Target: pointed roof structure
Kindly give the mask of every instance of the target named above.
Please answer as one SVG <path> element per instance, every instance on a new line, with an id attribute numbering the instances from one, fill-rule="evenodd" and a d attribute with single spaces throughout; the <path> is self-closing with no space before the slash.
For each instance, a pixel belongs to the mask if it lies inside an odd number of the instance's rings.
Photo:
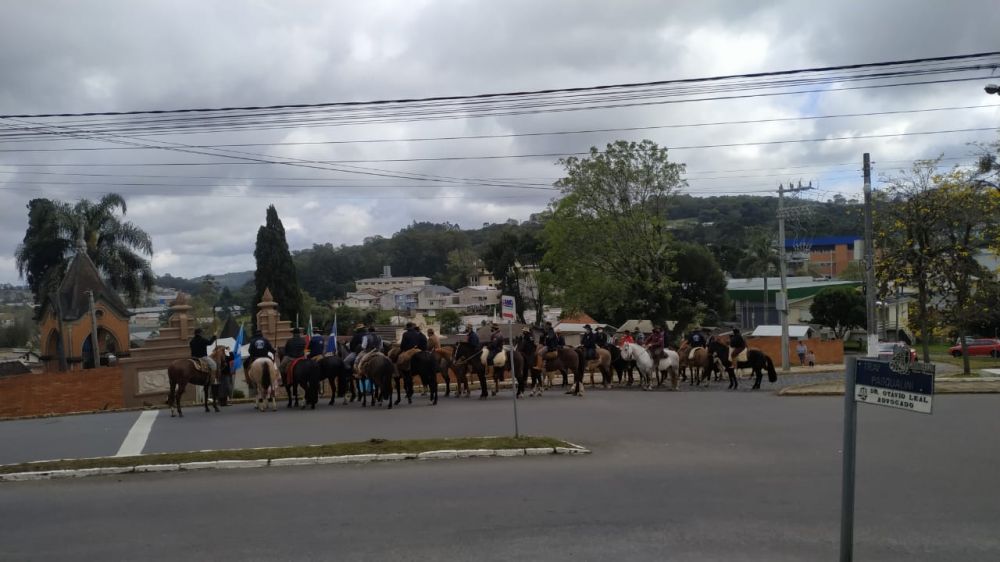
<path id="1" fill-rule="evenodd" d="M 233 316 L 229 315 L 226 321 L 219 334 L 219 338 L 236 338 L 239 331 L 239 327 L 236 322 Z"/>
<path id="2" fill-rule="evenodd" d="M 77 320 L 89 312 L 88 292 L 93 292 L 95 302 L 102 301 L 122 317 L 127 319 L 131 314 L 118 293 L 107 284 L 90 258 L 84 248 L 78 246 L 76 254 L 69 266 L 57 290 L 55 303 L 61 312 L 63 320 Z"/>

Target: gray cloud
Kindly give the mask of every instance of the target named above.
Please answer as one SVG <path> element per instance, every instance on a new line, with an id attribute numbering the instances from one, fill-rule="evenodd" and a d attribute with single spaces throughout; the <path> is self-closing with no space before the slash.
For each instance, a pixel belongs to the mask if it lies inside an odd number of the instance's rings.
<path id="1" fill-rule="evenodd" d="M 991 1 L 925 2 L 777 2 L 766 5 L 730 0 L 679 3 L 647 2 L 323 2 L 209 2 L 138 3 L 123 1 L 84 4 L 52 1 L 5 4 L 0 34 L 0 113 L 113 110 L 311 102 L 476 93 L 678 78 L 946 55 L 995 49 L 1000 15 Z M 52 164 L 219 162 L 227 158 L 146 150 L 0 154 L 0 283 L 17 281 L 11 258 L 26 226 L 26 202 L 37 195 L 68 200 L 114 191 L 127 195 L 130 219 L 154 236 L 156 271 L 190 276 L 251 268 L 254 239 L 268 203 L 277 205 L 293 249 L 320 243 L 356 243 L 373 234 L 388 235 L 416 220 L 448 221 L 471 227 L 508 218 L 524 219 L 544 208 L 555 192 L 408 181 L 290 166 L 233 163 L 219 166 L 65 167 Z M 519 116 L 155 137 L 180 143 L 269 142 L 512 133 L 708 122 L 986 104 L 979 81 L 941 85 Z M 993 109 L 613 133 L 454 141 L 249 148 L 240 150 L 312 160 L 414 158 L 441 156 L 580 152 L 618 138 L 651 138 L 668 147 L 995 126 L 1000 113 Z M 996 138 L 990 132 L 845 141 L 672 151 L 672 158 L 687 163 L 692 193 L 772 190 L 779 181 L 814 180 L 828 193 L 859 191 L 860 153 L 871 152 L 881 173 L 917 157 L 968 154 L 968 141 Z M 362 168 L 469 178 L 516 178 L 520 181 L 547 182 L 561 174 L 553 156 L 536 159 L 360 163 Z M 0 148 L 101 146 L 84 140 L 46 143 L 0 143 Z M 112 174 L 107 176 L 42 175 L 37 172 Z M 151 182 L 165 183 L 154 188 L 113 184 Z"/>

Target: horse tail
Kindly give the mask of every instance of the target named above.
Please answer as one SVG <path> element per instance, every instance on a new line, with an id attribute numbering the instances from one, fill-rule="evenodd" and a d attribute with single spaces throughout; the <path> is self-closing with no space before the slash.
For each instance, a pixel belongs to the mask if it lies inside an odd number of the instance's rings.
<path id="1" fill-rule="evenodd" d="M 269 362 L 266 361 L 261 364 L 262 373 L 261 376 L 261 390 L 267 388 L 271 386 L 271 376 Z"/>
<path id="2" fill-rule="evenodd" d="M 765 355 L 765 363 L 768 374 L 768 380 L 772 383 L 777 382 L 777 373 L 774 366 L 772 359 L 767 355 Z"/>

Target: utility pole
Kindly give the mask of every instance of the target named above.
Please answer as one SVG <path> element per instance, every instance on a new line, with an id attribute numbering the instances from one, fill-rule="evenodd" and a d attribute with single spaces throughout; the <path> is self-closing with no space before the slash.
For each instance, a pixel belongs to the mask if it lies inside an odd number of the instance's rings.
<path id="1" fill-rule="evenodd" d="M 867 324 L 867 357 L 878 357 L 878 323 L 876 307 L 876 288 L 874 270 L 873 227 L 870 153 L 863 153 L 863 179 L 865 234 L 865 281 Z"/>
<path id="2" fill-rule="evenodd" d="M 784 188 L 783 184 L 779 184 L 779 199 L 778 212 L 779 234 L 779 252 L 780 292 L 776 302 L 776 307 L 779 312 L 781 323 L 781 346 L 782 368 L 783 372 L 789 372 L 791 365 L 790 361 L 788 316 L 787 271 L 785 244 L 785 219 L 792 216 L 808 214 L 808 208 L 800 206 L 786 209 L 784 205 L 784 194 L 812 190 L 811 180 L 808 186 L 802 187 L 801 180 L 796 188 L 790 183 L 788 188 Z"/>

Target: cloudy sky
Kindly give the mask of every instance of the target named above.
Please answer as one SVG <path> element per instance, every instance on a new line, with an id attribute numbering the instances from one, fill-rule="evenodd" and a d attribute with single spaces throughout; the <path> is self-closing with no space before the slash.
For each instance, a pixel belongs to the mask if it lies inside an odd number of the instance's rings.
<path id="1" fill-rule="evenodd" d="M 118 191 L 128 199 L 128 218 L 153 235 L 155 272 L 186 276 L 252 269 L 254 236 L 269 204 L 276 204 L 293 250 L 319 243 L 354 244 L 371 235 L 389 235 L 414 221 L 447 221 L 467 227 L 526 217 L 545 208 L 555 193 L 543 188 L 561 175 L 555 156 L 500 158 L 496 156 L 577 153 L 616 139 L 650 139 L 674 149 L 670 158 L 687 164 L 689 193 L 766 193 L 782 182 L 803 180 L 820 186 L 808 196 L 826 200 L 835 193 L 860 194 L 860 154 L 871 152 L 876 174 L 890 174 L 913 159 L 945 155 L 948 164 L 971 162 L 969 142 L 996 140 L 996 130 L 778 144 L 701 148 L 695 146 L 1000 127 L 999 97 L 983 94 L 989 71 L 962 74 L 974 80 L 920 86 L 843 90 L 848 84 L 826 84 L 811 93 L 587 110 L 473 117 L 457 111 L 445 119 L 348 124 L 316 118 L 276 127 L 251 126 L 212 132 L 203 127 L 155 137 L 140 131 L 116 139 L 12 137 L 0 141 L 0 282 L 19 282 L 12 256 L 27 227 L 26 202 L 38 196 L 70 201 Z M 741 0 L 573 2 L 565 1 L 408 1 L 382 2 L 173 0 L 169 2 L 8 0 L 0 24 L 0 115 L 96 112 L 287 104 L 430 97 L 654 81 L 955 55 L 1000 50 L 1000 13 L 994 1 L 798 1 L 754 3 Z M 51 118 L 0 119 L 0 133 L 22 128 L 51 132 Z M 713 123 L 729 124 L 576 134 L 495 137 L 530 133 Z M 255 144 L 232 152 L 134 148 L 136 146 Z M 476 135 L 494 138 L 321 144 L 287 144 Z M 818 119 L 795 118 L 941 108 L 961 109 Z M 789 120 L 742 124 L 729 122 L 777 118 Z M 493 156 L 452 161 L 418 159 Z"/>

